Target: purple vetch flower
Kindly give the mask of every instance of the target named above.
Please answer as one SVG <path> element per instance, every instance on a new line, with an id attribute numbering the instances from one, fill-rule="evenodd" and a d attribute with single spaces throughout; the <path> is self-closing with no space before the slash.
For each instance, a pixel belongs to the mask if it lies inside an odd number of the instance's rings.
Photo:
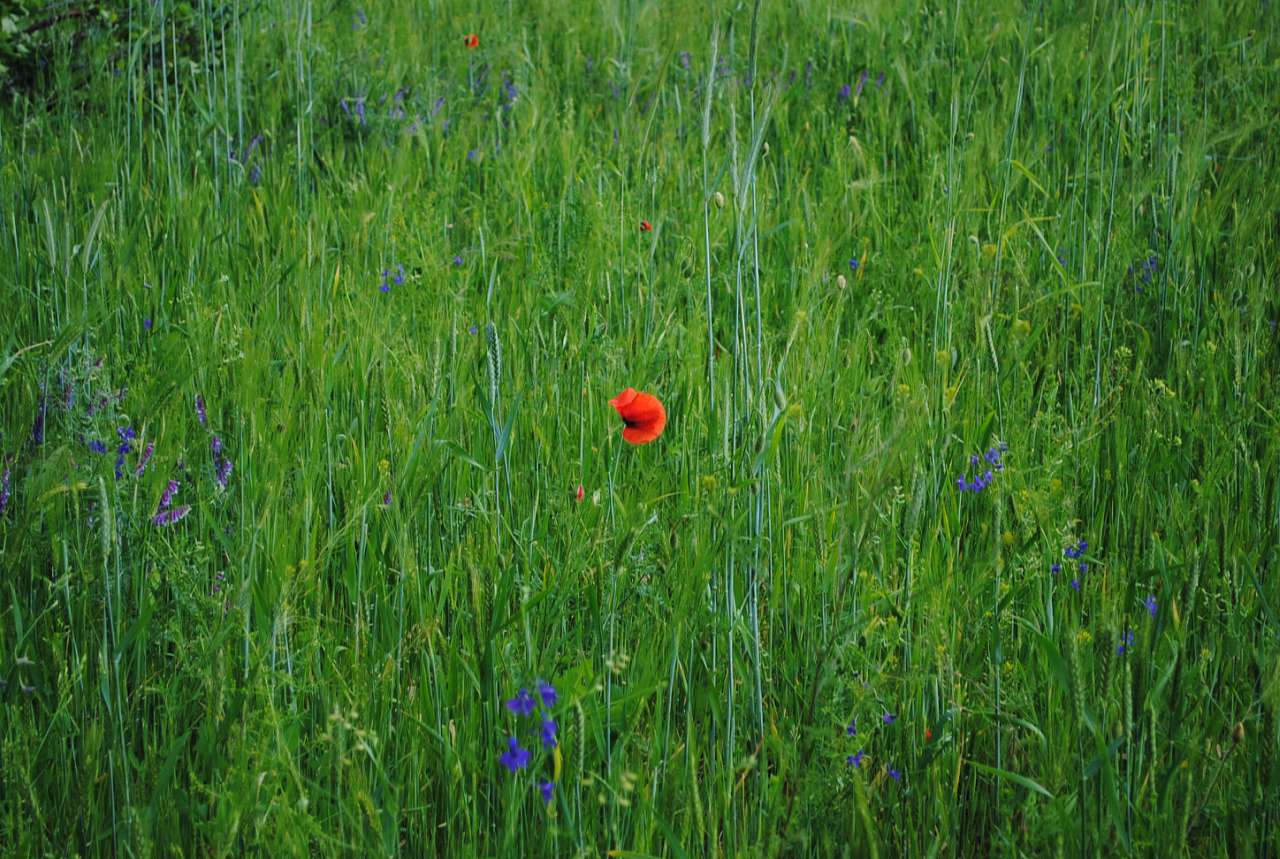
<path id="1" fill-rule="evenodd" d="M 145 471 L 149 463 L 154 451 L 154 442 L 148 442 L 141 455 L 134 472 L 134 477 L 140 477 Z"/>
<path id="2" fill-rule="evenodd" d="M 220 436 L 215 434 L 212 438 L 210 443 L 213 456 L 218 457 L 221 453 L 223 448 Z"/>
<path id="3" fill-rule="evenodd" d="M 1051 573 L 1056 574 L 1061 571 L 1061 564 L 1055 561 L 1051 566 Z"/>
<path id="4" fill-rule="evenodd" d="M 1127 630 L 1120 636 L 1120 642 L 1116 648 L 1116 655 L 1123 655 L 1131 649 L 1134 643 L 1134 634 L 1131 630 Z"/>
<path id="5" fill-rule="evenodd" d="M 435 101 L 429 116 L 432 119 L 438 114 L 445 104 L 446 100 L 444 96 L 440 96 Z"/>
<path id="6" fill-rule="evenodd" d="M 169 480 L 165 490 L 162 495 L 157 508 L 157 512 L 163 512 L 169 508 L 174 497 L 179 489 L 179 483 L 173 479 Z"/>
<path id="7" fill-rule="evenodd" d="M 543 718 L 540 730 L 540 738 L 544 746 L 549 749 L 555 748 L 557 741 L 556 735 L 557 725 L 555 721 L 549 718 Z"/>
<path id="8" fill-rule="evenodd" d="M 195 397 L 195 408 L 199 423 L 203 426 L 207 424 L 207 415 L 204 401 L 201 395 L 197 394 Z"/>
<path id="9" fill-rule="evenodd" d="M 452 260 L 453 267 L 460 267 L 464 265 L 465 261 L 462 255 L 455 255 Z"/>
<path id="10" fill-rule="evenodd" d="M 212 593 L 217 594 L 221 592 L 223 584 L 225 583 L 225 574 L 222 570 L 215 574 L 215 578 L 212 587 Z"/>
<path id="11" fill-rule="evenodd" d="M 846 83 L 840 89 L 837 96 L 838 100 L 844 101 L 849 99 L 851 94 L 851 86 Z"/>
<path id="12" fill-rule="evenodd" d="M 217 468 L 215 476 L 217 481 L 222 488 L 226 489 L 233 467 L 233 462 L 228 458 L 224 458 Z"/>
<path id="13" fill-rule="evenodd" d="M 1080 561 L 1078 565 L 1079 571 L 1082 575 L 1088 571 L 1088 563 L 1084 561 Z"/>
<path id="14" fill-rule="evenodd" d="M 520 716 L 527 716 L 531 715 L 536 705 L 532 696 L 526 688 L 521 688 L 515 697 L 506 701 L 506 707 L 514 713 Z"/>
<path id="15" fill-rule="evenodd" d="M 538 681 L 537 686 L 537 693 L 544 707 L 551 708 L 556 705 L 558 698 L 556 691 L 552 685 L 544 681 Z"/>
<path id="16" fill-rule="evenodd" d="M 886 711 L 882 716 L 882 721 L 887 725 L 893 724 L 896 721 L 897 717 L 890 712 Z"/>
<path id="17" fill-rule="evenodd" d="M 106 445 L 101 441 L 96 439 L 92 439 L 86 443 L 90 451 L 96 454 L 105 454 L 107 450 Z"/>
<path id="18" fill-rule="evenodd" d="M 393 500 L 393 494 L 391 489 L 387 489 L 384 494 L 382 501 L 383 506 L 386 507 L 391 505 Z"/>
<path id="19" fill-rule="evenodd" d="M 1077 578 L 1072 580 L 1070 584 L 1075 591 L 1079 593 L 1081 589 L 1081 581 Z"/>
<path id="20" fill-rule="evenodd" d="M 11 470 L 7 465 L 0 477 L 0 515 L 4 514 L 11 496 L 10 486 Z"/>
<path id="21" fill-rule="evenodd" d="M 45 436 L 45 425 L 47 406 L 47 399 L 42 396 L 40 402 L 37 414 L 32 426 L 32 440 L 35 445 L 43 445 Z"/>
<path id="22" fill-rule="evenodd" d="M 508 751 L 500 755 L 500 764 L 513 773 L 528 766 L 531 756 L 528 750 L 520 747 L 517 738 L 513 736 L 508 739 Z"/>
<path id="23" fill-rule="evenodd" d="M 537 786 L 544 803 L 549 804 L 552 802 L 553 798 L 554 783 L 549 781 L 540 780 Z"/>
<path id="24" fill-rule="evenodd" d="M 1149 594 L 1144 601 L 1144 605 L 1150 617 L 1155 618 L 1158 611 L 1158 605 L 1157 600 L 1154 594 Z"/>
<path id="25" fill-rule="evenodd" d="M 159 512 L 151 519 L 156 526 L 165 527 L 175 524 L 185 518 L 191 509 L 191 505 L 182 505 L 182 506 Z"/>
<path id="26" fill-rule="evenodd" d="M 892 767 L 888 767 L 888 772 L 889 776 L 896 781 L 902 781 L 902 772 Z"/>
<path id="27" fill-rule="evenodd" d="M 880 72 L 877 77 L 875 83 L 877 90 L 881 89 L 885 81 L 885 72 Z"/>
<path id="28" fill-rule="evenodd" d="M 846 764 L 854 767 L 855 768 L 859 768 L 864 757 L 864 751 L 860 749 L 854 754 L 846 757 Z"/>
<path id="29" fill-rule="evenodd" d="M 856 727 L 856 716 L 846 727 L 845 732 L 847 736 L 853 736 L 857 734 Z"/>
<path id="30" fill-rule="evenodd" d="M 970 466 L 976 468 L 980 461 L 978 454 L 971 454 L 969 461 L 970 462 Z"/>

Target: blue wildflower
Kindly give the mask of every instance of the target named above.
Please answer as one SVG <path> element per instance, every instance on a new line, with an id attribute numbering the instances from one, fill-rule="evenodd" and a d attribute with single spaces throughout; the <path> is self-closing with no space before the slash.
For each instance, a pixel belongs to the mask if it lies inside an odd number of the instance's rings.
<path id="1" fill-rule="evenodd" d="M 1144 604 L 1151 618 L 1155 618 L 1158 610 L 1158 604 L 1156 598 L 1152 593 L 1144 599 Z"/>
<path id="2" fill-rule="evenodd" d="M 895 780 L 900 782 L 902 778 L 902 774 L 899 770 L 889 767 L 888 772 L 891 778 Z"/>
<path id="3" fill-rule="evenodd" d="M 10 487 L 10 483 L 11 471 L 9 467 L 6 467 L 2 475 L 0 475 L 0 515 L 2 515 L 6 509 L 11 496 Z"/>
<path id="4" fill-rule="evenodd" d="M 856 272 L 859 270 L 860 263 L 857 257 L 853 257 L 849 259 L 849 264 L 851 271 Z"/>
<path id="5" fill-rule="evenodd" d="M 887 725 L 893 724 L 896 721 L 897 717 L 893 714 L 887 711 L 882 715 L 882 721 Z"/>
<path id="6" fill-rule="evenodd" d="M 515 697 L 506 701 L 506 707 L 514 713 L 520 716 L 528 716 L 532 714 L 535 707 L 535 702 L 532 696 L 526 688 L 521 688 Z"/>
<path id="7" fill-rule="evenodd" d="M 1051 573 L 1056 574 L 1061 571 L 1061 563 L 1054 562 L 1051 566 Z"/>
<path id="8" fill-rule="evenodd" d="M 88 448 L 94 453 L 99 454 L 105 454 L 107 449 L 106 446 L 101 440 L 93 439 L 87 443 Z"/>
<path id="9" fill-rule="evenodd" d="M 852 736 L 856 735 L 856 718 L 854 718 L 845 729 L 847 736 Z"/>
<path id="10" fill-rule="evenodd" d="M 541 795 L 542 800 L 547 804 L 551 804 L 553 797 L 554 783 L 549 781 L 539 780 L 537 787 Z"/>
<path id="11" fill-rule="evenodd" d="M 452 260 L 452 264 L 456 267 L 460 267 L 464 265 L 465 261 L 462 255 L 455 255 Z"/>
<path id="12" fill-rule="evenodd" d="M 553 720 L 549 718 L 543 718 L 539 734 L 544 746 L 549 749 L 554 748 L 557 744 L 556 732 L 557 730 L 557 723 Z"/>
<path id="13" fill-rule="evenodd" d="M 849 100 L 851 93 L 851 89 L 850 85 L 846 83 L 841 88 L 837 96 L 840 101 Z"/>
<path id="14" fill-rule="evenodd" d="M 556 705 L 558 698 L 556 691 L 552 685 L 544 681 L 538 681 L 537 688 L 538 695 L 544 707 L 551 708 Z"/>
<path id="15" fill-rule="evenodd" d="M 856 768 L 860 768 L 861 763 L 864 757 L 864 751 L 860 749 L 854 754 L 846 757 L 846 763 Z"/>
<path id="16" fill-rule="evenodd" d="M 1124 655 L 1134 644 L 1134 633 L 1130 630 L 1127 631 L 1121 635 L 1120 642 L 1116 648 L 1116 655 Z"/>
<path id="17" fill-rule="evenodd" d="M 500 763 L 506 768 L 513 773 L 528 766 L 531 756 L 528 750 L 520 747 L 516 737 L 510 737 L 508 741 L 508 751 L 500 755 Z"/>

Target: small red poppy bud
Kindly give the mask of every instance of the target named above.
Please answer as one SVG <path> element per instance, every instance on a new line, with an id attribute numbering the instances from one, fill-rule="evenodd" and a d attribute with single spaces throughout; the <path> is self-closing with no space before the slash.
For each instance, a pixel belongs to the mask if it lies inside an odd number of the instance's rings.
<path id="1" fill-rule="evenodd" d="M 931 740 L 933 735 L 930 729 L 926 727 L 924 734 L 925 741 L 927 742 Z"/>
<path id="2" fill-rule="evenodd" d="M 478 35 L 474 33 L 470 33 L 465 36 L 464 43 L 468 49 L 473 49 L 478 47 L 479 43 Z"/>
<path id="3" fill-rule="evenodd" d="M 652 226 L 650 222 L 646 220 L 640 220 L 640 228 L 642 232 L 652 232 Z"/>
<path id="4" fill-rule="evenodd" d="M 585 492 L 583 484 L 578 484 L 575 494 L 575 500 L 577 503 L 581 503 L 585 496 Z"/>

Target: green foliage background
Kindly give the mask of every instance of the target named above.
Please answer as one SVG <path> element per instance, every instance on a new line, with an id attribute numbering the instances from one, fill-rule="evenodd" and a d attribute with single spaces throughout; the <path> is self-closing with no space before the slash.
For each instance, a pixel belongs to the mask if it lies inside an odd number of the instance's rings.
<path id="1" fill-rule="evenodd" d="M 928 3 L 426 2 L 285 2 L 256 5 L 130 3 L 117 35 L 53 36 L 30 86 L 13 90 L 0 118 L 0 450 L 12 490 L 0 527 L 0 848 L 7 855 L 601 855 L 1275 855 L 1280 811 L 1280 551 L 1278 18 L 1266 3 Z M 654 445 L 627 447 L 607 400 L 629 384 L 662 397 L 671 422 Z M 557 685 L 555 754 L 502 701 L 542 677 Z M 970 455 L 1004 443 L 1003 466 L 983 493 L 957 491 Z M 150 522 L 169 478 L 192 513 L 168 529 Z M 512 734 L 534 753 L 532 767 L 512 776 L 498 762 Z M 124 425 L 140 434 L 118 480 L 111 461 Z M 1088 541 L 1079 593 L 1063 546 Z M 212 435 L 235 467 L 220 487 Z M 152 465 L 136 477 L 137 449 L 152 441 Z M 553 803 L 540 801 L 536 780 L 554 780 Z"/>

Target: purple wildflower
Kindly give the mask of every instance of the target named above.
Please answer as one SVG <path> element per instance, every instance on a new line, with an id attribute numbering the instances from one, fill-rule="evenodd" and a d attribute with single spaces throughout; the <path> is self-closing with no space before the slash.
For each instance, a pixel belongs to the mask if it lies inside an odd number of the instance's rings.
<path id="1" fill-rule="evenodd" d="M 856 256 L 849 259 L 849 266 L 851 270 L 856 273 L 860 266 L 860 262 Z"/>
<path id="2" fill-rule="evenodd" d="M 175 524 L 185 518 L 191 509 L 191 505 L 182 505 L 182 506 L 160 512 L 155 515 L 152 520 L 155 525 L 162 527 L 166 527 Z"/>
<path id="3" fill-rule="evenodd" d="M 856 716 L 846 727 L 845 731 L 847 736 L 853 736 L 857 734 L 856 727 Z"/>
<path id="4" fill-rule="evenodd" d="M 150 331 L 153 326 L 153 321 L 151 317 L 146 317 L 143 321 L 143 326 L 145 330 Z"/>
<path id="5" fill-rule="evenodd" d="M 136 467 L 134 473 L 135 478 L 141 476 L 145 471 L 149 463 L 154 451 L 154 442 L 149 442 L 144 449 Z"/>
<path id="6" fill-rule="evenodd" d="M 32 440 L 34 444 L 39 445 L 43 444 L 45 436 L 45 424 L 47 405 L 47 401 L 43 396 L 40 401 L 39 409 L 32 428 Z"/>
<path id="7" fill-rule="evenodd" d="M 528 766 L 531 756 L 528 750 L 520 747 L 516 737 L 510 737 L 508 741 L 508 751 L 500 755 L 500 763 L 506 768 L 513 773 Z"/>
<path id="8" fill-rule="evenodd" d="M 854 754 L 846 757 L 846 763 L 856 768 L 860 768 L 861 763 L 864 757 L 864 751 L 860 749 Z"/>
<path id="9" fill-rule="evenodd" d="M 549 781 L 540 780 L 537 786 L 544 803 L 551 804 L 553 797 L 554 783 Z"/>
<path id="10" fill-rule="evenodd" d="M 476 161 L 479 155 L 479 151 L 473 148 L 468 150 L 466 154 L 466 159 L 473 162 Z"/>
<path id="11" fill-rule="evenodd" d="M 165 490 L 162 495 L 156 512 L 163 512 L 169 508 L 175 495 L 179 489 L 179 483 L 173 479 L 169 480 Z"/>
<path id="12" fill-rule="evenodd" d="M 877 77 L 875 83 L 877 90 L 881 89 L 885 81 L 885 72 L 880 72 Z"/>
<path id="13" fill-rule="evenodd" d="M 393 494 L 391 489 L 387 489 L 383 496 L 382 503 L 384 507 L 391 506 L 393 499 Z"/>
<path id="14" fill-rule="evenodd" d="M 217 481 L 222 488 L 226 489 L 233 467 L 233 462 L 228 458 L 224 458 L 216 470 L 216 477 Z"/>
<path id="15" fill-rule="evenodd" d="M 469 334 L 474 335 L 478 334 L 478 329 L 476 325 L 472 324 L 468 330 Z"/>
<path id="16" fill-rule="evenodd" d="M 445 104 L 445 96 L 440 96 L 434 102 L 429 118 L 433 118 L 438 114 Z"/>
<path id="17" fill-rule="evenodd" d="M 122 478 L 125 468 L 126 460 L 126 456 L 132 449 L 129 441 L 124 441 L 117 447 L 117 457 L 115 461 L 115 476 L 117 480 Z"/>
<path id="18" fill-rule="evenodd" d="M 0 475 L 0 515 L 4 514 L 11 496 L 10 485 L 11 471 L 9 467 L 5 467 L 3 475 Z"/>
<path id="19" fill-rule="evenodd" d="M 882 715 L 882 721 L 887 725 L 893 724 L 896 721 L 897 717 L 893 714 L 887 711 Z"/>
<path id="20" fill-rule="evenodd" d="M 462 255 L 455 255 L 452 260 L 453 267 L 460 267 L 464 265 L 465 261 Z"/>
<path id="21" fill-rule="evenodd" d="M 547 749 L 555 748 L 557 741 L 556 735 L 557 725 L 555 721 L 549 718 L 544 718 L 541 724 L 540 734 L 541 741 Z"/>
<path id="22" fill-rule="evenodd" d="M 515 697 L 506 701 L 506 707 L 514 713 L 520 716 L 527 716 L 531 715 L 536 705 L 532 696 L 526 688 L 521 688 Z"/>
<path id="23" fill-rule="evenodd" d="M 1150 594 L 1144 599 L 1144 604 L 1151 618 L 1155 618 L 1158 611 L 1158 604 L 1154 594 Z"/>
<path id="24" fill-rule="evenodd" d="M 222 442 L 219 436 L 215 434 L 211 440 L 211 451 L 215 458 L 220 455 L 222 451 Z"/>
<path id="25" fill-rule="evenodd" d="M 203 426 L 207 424 L 207 418 L 205 404 L 201 395 L 197 394 L 195 398 L 195 408 L 199 423 Z"/>
<path id="26" fill-rule="evenodd" d="M 838 100 L 844 101 L 849 99 L 851 94 L 851 86 L 846 83 L 840 89 L 837 96 Z"/>
<path id="27" fill-rule="evenodd" d="M 1081 581 L 1077 578 L 1072 580 L 1070 584 L 1074 590 L 1078 593 L 1081 589 Z"/>
<path id="28" fill-rule="evenodd" d="M 94 453 L 99 454 L 105 454 L 107 449 L 105 445 L 101 440 L 93 439 L 87 443 L 88 448 Z"/>
<path id="29" fill-rule="evenodd" d="M 556 705 L 558 698 L 556 691 L 552 685 L 544 681 L 539 681 L 537 685 L 537 693 L 544 707 L 551 708 Z"/>
<path id="30" fill-rule="evenodd" d="M 860 97 L 861 94 L 869 76 L 867 71 L 863 69 L 858 81 L 855 93 L 855 97 Z"/>
<path id="31" fill-rule="evenodd" d="M 902 778 L 902 774 L 899 770 L 889 767 L 888 772 L 891 778 L 895 780 L 900 782 Z"/>
<path id="32" fill-rule="evenodd" d="M 1051 573 L 1056 574 L 1061 571 L 1061 564 L 1055 561 L 1051 566 Z"/>
<path id="33" fill-rule="evenodd" d="M 680 52 L 679 56 L 682 67 L 686 70 L 690 70 L 691 56 L 690 52 L 686 50 Z"/>

